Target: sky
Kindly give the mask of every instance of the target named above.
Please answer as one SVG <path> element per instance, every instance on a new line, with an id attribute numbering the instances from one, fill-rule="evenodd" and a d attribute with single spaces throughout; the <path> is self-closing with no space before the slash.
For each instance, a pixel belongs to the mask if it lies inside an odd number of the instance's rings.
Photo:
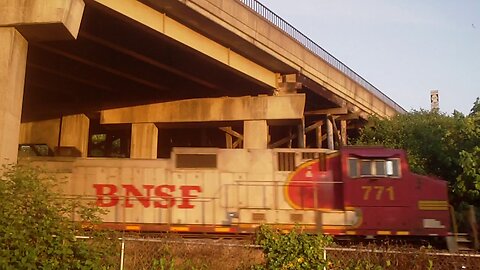
<path id="1" fill-rule="evenodd" d="M 430 90 L 439 90 L 440 111 L 450 114 L 455 110 L 468 114 L 476 98 L 480 96 L 480 0 L 294 0 L 259 0 L 259 1 L 375 86 L 405 109 L 409 111 L 413 109 L 430 109 Z"/>

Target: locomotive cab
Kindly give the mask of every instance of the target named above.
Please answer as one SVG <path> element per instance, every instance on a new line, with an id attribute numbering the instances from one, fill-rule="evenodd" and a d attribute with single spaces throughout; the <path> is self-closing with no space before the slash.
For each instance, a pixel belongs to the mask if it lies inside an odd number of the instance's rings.
<path id="1" fill-rule="evenodd" d="M 415 174 L 410 171 L 405 152 L 402 150 L 379 147 L 349 147 L 341 150 L 342 156 L 342 174 L 344 182 L 344 201 L 345 209 L 354 209 L 360 213 L 362 222 L 354 228 L 357 234 L 368 235 L 447 235 L 449 228 L 449 218 L 446 182 L 441 180 Z"/>

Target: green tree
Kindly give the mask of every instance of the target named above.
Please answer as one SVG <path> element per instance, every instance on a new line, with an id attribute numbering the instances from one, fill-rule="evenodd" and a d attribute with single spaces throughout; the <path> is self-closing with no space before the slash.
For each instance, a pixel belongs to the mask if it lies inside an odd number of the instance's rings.
<path id="1" fill-rule="evenodd" d="M 456 111 L 451 116 L 443 113 L 421 110 L 395 116 L 389 119 L 370 118 L 368 125 L 364 128 L 355 144 L 379 144 L 389 147 L 406 149 L 411 169 L 416 173 L 434 175 L 449 182 L 452 203 L 457 206 L 464 202 L 480 206 L 480 102 L 478 97 L 469 115 L 466 116 Z"/>
<path id="2" fill-rule="evenodd" d="M 462 118 L 464 124 L 463 128 L 460 132 L 463 138 L 462 145 L 463 147 L 459 154 L 459 164 L 461 168 L 461 174 L 458 175 L 456 179 L 456 184 L 454 187 L 454 192 L 463 195 L 467 202 L 475 203 L 478 207 L 480 204 L 480 100 L 478 97 L 468 116 Z"/>
<path id="3" fill-rule="evenodd" d="M 115 240 L 105 241 L 107 236 L 103 231 L 83 231 L 85 224 L 95 225 L 99 220 L 99 210 L 75 198 L 64 198 L 57 192 L 59 185 L 57 180 L 32 168 L 19 166 L 4 166 L 0 171 L 0 269 L 109 269 L 115 265 L 116 259 L 115 254 L 118 254 L 117 244 Z M 76 239 L 75 235 L 90 235 L 92 239 Z M 79 222 L 72 221 L 72 214 L 79 218 Z"/>

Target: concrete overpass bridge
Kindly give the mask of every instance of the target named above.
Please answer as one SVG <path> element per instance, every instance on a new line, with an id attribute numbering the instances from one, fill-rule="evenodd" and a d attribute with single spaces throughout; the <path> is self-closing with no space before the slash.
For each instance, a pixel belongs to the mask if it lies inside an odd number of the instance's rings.
<path id="1" fill-rule="evenodd" d="M 117 156 L 137 158 L 155 158 L 167 155 L 173 146 L 268 148 L 279 147 L 334 147 L 346 142 L 347 134 L 354 133 L 369 115 L 388 117 L 405 110 L 341 62 L 255 0 L 14 0 L 0 0 L 0 157 L 4 163 L 17 160 L 17 144 L 44 144 L 62 154 L 85 156 Z"/>

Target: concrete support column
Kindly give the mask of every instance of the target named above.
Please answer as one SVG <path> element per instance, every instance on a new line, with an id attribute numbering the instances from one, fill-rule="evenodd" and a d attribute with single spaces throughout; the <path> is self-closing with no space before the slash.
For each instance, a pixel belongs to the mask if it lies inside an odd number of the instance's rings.
<path id="1" fill-rule="evenodd" d="M 249 121 L 244 121 L 244 148 L 249 149 L 267 149 L 268 145 L 268 139 L 269 131 L 268 126 L 266 120 L 253 120 Z"/>
<path id="2" fill-rule="evenodd" d="M 341 138 L 341 144 L 344 145 L 342 146 L 347 145 L 347 127 L 346 120 L 341 120 L 340 122 L 341 130 L 340 128 Z"/>
<path id="3" fill-rule="evenodd" d="M 155 124 L 151 123 L 133 123 L 132 126 L 131 147 L 130 156 L 131 158 L 146 159 L 156 159 L 157 157 L 158 133 L 158 129 Z"/>
<path id="4" fill-rule="evenodd" d="M 81 157 L 87 157 L 88 153 L 89 129 L 89 119 L 86 115 L 82 114 L 74 115 L 66 116 L 62 117 L 61 125 L 60 140 L 60 146 L 65 147 L 74 147 L 80 151 Z"/>
<path id="5" fill-rule="evenodd" d="M 17 162 L 20 123 L 25 79 L 27 52 L 28 44 L 22 35 L 13 27 L 0 27 L 0 165 Z"/>
<path id="6" fill-rule="evenodd" d="M 333 129 L 333 125 L 331 120 L 327 117 L 326 121 L 327 129 L 327 145 L 328 149 L 334 149 L 334 139 L 333 135 L 334 135 Z"/>

